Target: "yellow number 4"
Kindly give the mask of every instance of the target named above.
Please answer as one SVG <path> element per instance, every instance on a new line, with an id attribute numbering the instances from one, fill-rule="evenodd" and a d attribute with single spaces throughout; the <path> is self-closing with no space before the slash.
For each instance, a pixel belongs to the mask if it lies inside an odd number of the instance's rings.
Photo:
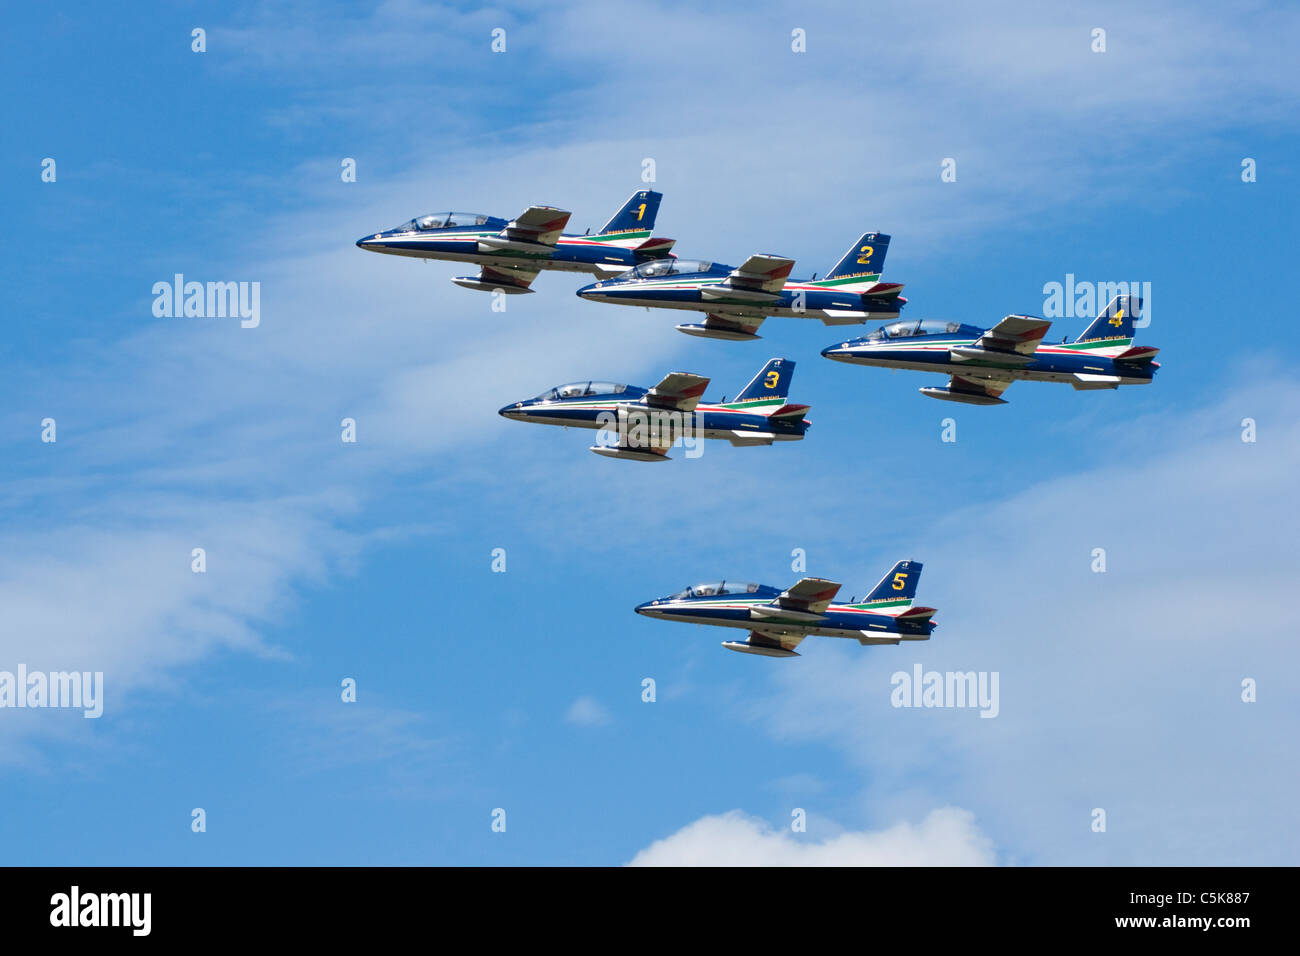
<path id="1" fill-rule="evenodd" d="M 1114 317 L 1108 323 L 1118 328 L 1122 324 L 1123 314 L 1123 309 L 1121 308 L 1116 313 Z"/>

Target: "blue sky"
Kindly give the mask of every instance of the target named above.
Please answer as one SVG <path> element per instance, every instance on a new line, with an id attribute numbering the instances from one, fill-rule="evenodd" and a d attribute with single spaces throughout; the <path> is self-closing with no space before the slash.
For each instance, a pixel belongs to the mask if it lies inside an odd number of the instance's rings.
<path id="1" fill-rule="evenodd" d="M 1297 11 L 1260 4 L 1098 4 L 1069 13 L 1009 2 L 985 11 L 935 4 L 751 5 L 710 13 L 682 3 L 631 16 L 608 4 L 469 6 L 396 4 L 170 4 L 129 16 L 88 4 L 19 12 L 0 44 L 6 98 L 5 375 L 0 384 L 0 668 L 103 670 L 105 713 L 0 710 L 0 845 L 16 864 L 605 864 L 631 862 L 1295 863 L 1297 683 L 1294 476 L 1300 463 L 1300 378 L 1284 357 L 1297 230 Z M 885 278 L 906 283 L 907 315 L 990 325 L 1007 313 L 1041 313 L 1049 281 L 1150 281 L 1150 325 L 1138 339 L 1163 349 L 1155 385 L 1098 394 L 1020 383 L 999 409 L 941 405 L 917 394 L 931 377 L 835 364 L 817 355 L 842 334 L 812 321 L 768 320 L 754 346 L 675 334 L 676 316 L 579 301 L 580 277 L 546 273 L 504 313 L 447 281 L 460 267 L 362 254 L 356 237 L 448 207 L 510 216 L 539 201 L 573 210 L 572 226 L 597 228 L 641 182 L 646 157 L 665 196 L 657 225 L 682 255 L 737 263 L 756 251 L 795 257 L 797 275 L 825 271 L 864 230 L 893 235 Z M 770 448 L 715 447 L 657 468 L 590 456 L 587 435 L 505 422 L 495 409 L 565 380 L 596 378 L 648 385 L 678 368 L 712 376 L 711 395 L 731 394 L 775 354 L 798 361 L 791 397 L 813 406 L 808 440 Z M 726 654 L 719 634 L 635 617 L 632 606 L 695 581 L 728 577 L 792 584 L 791 550 L 858 595 L 902 556 L 926 562 L 919 599 L 940 609 L 932 642 L 892 649 L 810 638 L 795 662 Z M 1000 673 L 1000 714 L 890 707 L 890 674 L 914 666 Z M 153 317 L 151 286 L 179 272 L 198 280 L 261 282 L 261 324 Z M 1062 318 L 1049 334 L 1077 335 L 1086 320 Z M 208 573 L 190 573 L 191 548 L 206 548 Z M 357 443 L 338 440 L 343 417 L 357 420 Z M 342 678 L 357 680 L 357 703 L 340 701 Z M 507 573 L 491 573 L 492 549 L 506 548 Z M 207 52 L 190 51 L 192 28 L 207 30 Z M 42 419 L 57 420 L 57 443 L 40 441 Z M 342 159 L 357 160 L 357 182 L 340 182 Z M 940 442 L 943 418 L 957 421 L 957 442 Z M 1090 570 L 1095 547 L 1107 549 L 1107 573 Z M 792 809 L 807 812 L 807 832 L 790 832 Z M 807 53 L 791 52 L 792 29 L 806 30 Z"/>

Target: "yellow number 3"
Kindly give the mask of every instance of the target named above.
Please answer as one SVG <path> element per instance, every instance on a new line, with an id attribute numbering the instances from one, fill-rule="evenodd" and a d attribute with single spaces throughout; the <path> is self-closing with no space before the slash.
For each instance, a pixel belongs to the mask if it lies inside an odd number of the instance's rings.
<path id="1" fill-rule="evenodd" d="M 894 575 L 894 577 L 892 586 L 894 590 L 903 590 L 906 584 L 907 576 L 906 572 L 899 572 Z"/>
<path id="2" fill-rule="evenodd" d="M 874 247 L 867 245 L 860 248 L 860 254 L 857 260 L 858 264 L 868 265 L 874 253 Z"/>
<path id="3" fill-rule="evenodd" d="M 779 371 L 771 371 L 767 373 L 765 385 L 766 388 L 774 388 L 779 383 Z"/>

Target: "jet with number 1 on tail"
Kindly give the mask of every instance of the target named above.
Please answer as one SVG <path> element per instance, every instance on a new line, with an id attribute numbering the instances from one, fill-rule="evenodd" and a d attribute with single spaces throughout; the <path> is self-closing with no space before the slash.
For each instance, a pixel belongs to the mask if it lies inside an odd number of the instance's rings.
<path id="1" fill-rule="evenodd" d="M 861 602 L 834 603 L 841 585 L 821 578 L 804 578 L 788 589 L 744 582 L 724 581 L 695 585 L 670 596 L 637 605 L 635 612 L 648 617 L 749 630 L 745 640 L 722 641 L 722 647 L 742 653 L 785 658 L 801 656 L 795 649 L 807 635 L 854 639 L 864 646 L 928 640 L 937 625 L 931 620 L 937 609 L 912 605 L 923 566 L 918 561 L 899 561 Z"/>
<path id="2" fill-rule="evenodd" d="M 603 279 L 578 290 L 577 295 L 592 301 L 635 306 L 701 311 L 707 314 L 703 322 L 677 324 L 677 330 L 694 336 L 737 341 L 758 340 L 757 329 L 768 316 L 820 319 L 826 325 L 860 324 L 869 320 L 895 319 L 906 300 L 899 295 L 903 285 L 879 281 L 890 239 L 886 234 L 870 233 L 862 235 L 823 279 L 789 280 L 795 260 L 768 254 L 753 255 L 738 268 L 700 260 L 668 259 L 643 263 L 610 279 Z"/>
<path id="3" fill-rule="evenodd" d="M 365 250 L 410 257 L 468 262 L 480 265 L 479 275 L 455 277 L 451 281 L 470 290 L 522 294 L 534 291 L 529 286 L 539 272 L 547 270 L 584 272 L 600 276 L 613 276 L 643 263 L 668 256 L 675 240 L 650 236 L 663 194 L 643 189 L 633 194 L 614 217 L 596 234 L 572 235 L 563 232 L 571 213 L 552 206 L 531 206 L 515 220 L 470 213 L 438 213 L 413 219 L 397 227 L 361 238 L 356 245 Z"/>
<path id="4" fill-rule="evenodd" d="M 810 406 L 788 403 L 787 398 L 795 362 L 775 357 L 768 362 L 732 402 L 705 403 L 700 400 L 711 379 L 689 373 L 673 372 L 651 388 L 592 381 L 554 387 L 532 399 L 504 406 L 498 414 L 515 420 L 600 430 L 617 439 L 615 443 L 594 445 L 589 450 L 606 457 L 652 462 L 669 460 L 666 451 L 680 438 L 724 439 L 736 446 L 770 445 L 776 442 L 801 440 L 811 424 L 803 418 Z"/>
<path id="5" fill-rule="evenodd" d="M 1135 296 L 1116 296 L 1075 341 L 1052 345 L 1042 343 L 1051 321 L 1022 315 L 1009 315 L 991 329 L 933 320 L 895 322 L 862 337 L 823 349 L 822 356 L 847 363 L 946 373 L 950 376 L 947 386 L 921 387 L 921 394 L 941 400 L 979 405 L 1006 404 L 1001 395 L 1016 379 L 1070 383 L 1076 390 L 1114 389 L 1121 385 L 1150 384 L 1160 364 L 1153 360 L 1159 348 L 1134 345 L 1134 319 L 1141 316 L 1142 300 Z"/>

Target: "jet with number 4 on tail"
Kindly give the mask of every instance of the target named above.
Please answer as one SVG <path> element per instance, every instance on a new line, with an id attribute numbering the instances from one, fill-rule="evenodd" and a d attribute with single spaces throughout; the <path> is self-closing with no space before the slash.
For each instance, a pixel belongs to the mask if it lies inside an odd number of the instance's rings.
<path id="1" fill-rule="evenodd" d="M 452 282 L 472 290 L 518 294 L 533 292 L 529 285 L 541 270 L 585 272 L 599 276 L 613 276 L 643 263 L 668 256 L 675 240 L 650 237 L 663 194 L 645 189 L 635 193 L 597 234 L 571 235 L 563 232 L 571 213 L 551 206 L 531 206 L 515 220 L 470 213 L 440 213 L 414 218 L 403 225 L 358 239 L 357 246 L 365 250 L 410 257 L 468 262 L 481 266 L 477 276 L 453 277 Z"/>
<path id="2" fill-rule="evenodd" d="M 695 336 L 738 341 L 756 341 L 758 327 L 769 316 L 819 319 L 827 325 L 860 324 L 869 320 L 895 319 L 906 300 L 899 295 L 903 285 L 879 281 L 890 239 L 889 235 L 868 232 L 857 241 L 823 279 L 789 280 L 795 260 L 766 254 L 752 256 L 738 268 L 711 262 L 673 258 L 643 263 L 612 278 L 603 279 L 578 290 L 578 295 L 589 300 L 626 305 L 699 311 L 706 313 L 704 322 L 677 324 L 678 331 Z"/>
<path id="3" fill-rule="evenodd" d="M 602 430 L 615 439 L 617 443 L 593 445 L 590 450 L 602 456 L 642 461 L 667 461 L 666 451 L 679 439 L 722 439 L 739 446 L 801 440 L 810 424 L 804 417 L 810 406 L 788 403 L 787 396 L 795 362 L 774 357 L 731 402 L 705 403 L 700 400 L 711 379 L 688 373 L 673 372 L 651 388 L 592 381 L 572 383 L 547 390 L 534 398 L 503 407 L 498 414 L 515 420 Z"/>
<path id="4" fill-rule="evenodd" d="M 1012 314 L 990 329 L 934 320 L 895 322 L 860 338 L 824 349 L 821 354 L 834 360 L 857 364 L 946 373 L 950 376 L 946 387 L 922 387 L 921 393 L 931 398 L 977 405 L 1006 404 L 1001 395 L 1016 379 L 1070 383 L 1076 390 L 1114 389 L 1121 385 L 1150 384 L 1160 364 L 1154 361 L 1158 348 L 1134 345 L 1134 319 L 1141 316 L 1142 300 L 1135 296 L 1116 296 L 1076 340 L 1055 345 L 1043 344 L 1050 320 Z"/>
<path id="5" fill-rule="evenodd" d="M 673 595 L 637 605 L 637 614 L 662 619 L 743 629 L 749 632 L 745 640 L 722 641 L 722 647 L 742 653 L 785 658 L 800 656 L 795 649 L 806 636 L 815 635 L 854 639 L 864 646 L 928 640 L 936 625 L 931 620 L 937 609 L 912 605 L 923 564 L 907 560 L 898 562 L 861 602 L 834 603 L 841 585 L 821 578 L 804 578 L 788 589 L 743 582 L 724 581 L 691 586 Z"/>

